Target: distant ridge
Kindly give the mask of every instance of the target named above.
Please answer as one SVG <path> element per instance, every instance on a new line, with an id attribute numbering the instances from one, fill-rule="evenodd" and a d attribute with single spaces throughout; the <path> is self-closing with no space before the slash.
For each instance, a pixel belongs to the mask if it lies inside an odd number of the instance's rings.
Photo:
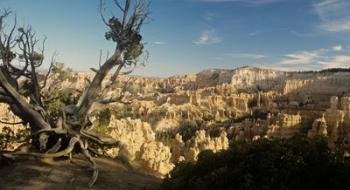
<path id="1" fill-rule="evenodd" d="M 339 72 L 350 72 L 350 67 L 348 68 L 330 68 L 319 70 L 314 70 L 316 71 L 311 70 L 299 71 L 286 71 L 270 68 L 263 68 L 251 66 L 242 66 L 237 68 L 229 69 L 215 68 L 205 69 L 197 73 L 198 74 L 210 73 L 219 72 L 230 72 L 240 70 L 265 71 L 274 71 L 288 73 L 324 73 L 328 72 L 332 73 Z"/>

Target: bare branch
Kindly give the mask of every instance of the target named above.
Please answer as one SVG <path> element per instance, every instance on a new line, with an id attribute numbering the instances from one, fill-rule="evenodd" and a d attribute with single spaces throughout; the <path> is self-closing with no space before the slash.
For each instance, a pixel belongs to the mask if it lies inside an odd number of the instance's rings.
<path id="1" fill-rule="evenodd" d="M 4 27 L 4 19 L 9 16 L 12 12 L 11 10 L 7 9 L 6 9 L 2 11 L 2 15 L 0 15 L 0 31 L 3 31 Z"/>
<path id="2" fill-rule="evenodd" d="M 47 38 L 45 35 L 44 38 L 42 42 L 41 55 L 40 59 L 37 65 L 36 66 L 36 67 L 40 67 L 43 63 L 44 59 L 45 47 L 45 45 Z"/>
<path id="3" fill-rule="evenodd" d="M 124 30 L 125 28 L 125 24 L 128 18 L 127 19 L 128 15 L 131 2 L 131 0 L 126 0 L 125 7 L 123 12 L 124 12 L 122 24 Z M 114 0 L 116 1 L 118 0 Z"/>
<path id="4" fill-rule="evenodd" d="M 8 95 L 13 99 L 14 103 L 16 103 L 23 113 L 24 113 L 29 117 L 27 118 L 31 123 L 31 124 L 35 125 L 39 128 L 51 128 L 50 126 L 43 118 L 38 112 L 34 111 L 32 105 L 29 104 L 24 97 L 20 95 L 17 91 L 9 82 L 6 78 L 5 75 L 1 69 L 0 71 L 0 83 Z"/>
<path id="5" fill-rule="evenodd" d="M 124 65 L 120 64 L 117 69 L 112 76 L 110 80 L 111 84 L 110 83 L 111 87 L 114 83 L 115 85 L 116 80 L 119 75 L 120 72 Z"/>
<path id="6" fill-rule="evenodd" d="M 125 8 L 124 10 L 119 2 L 119 0 L 114 0 L 115 5 L 123 12 L 125 12 Z"/>
<path id="7" fill-rule="evenodd" d="M 18 125 L 23 124 L 23 121 L 17 122 L 9 122 L 0 120 L 0 123 L 7 125 Z"/>
<path id="8" fill-rule="evenodd" d="M 42 84 L 41 89 L 44 89 L 46 87 L 49 76 L 51 73 L 53 66 L 55 62 L 55 57 L 57 56 L 57 52 L 55 51 L 51 57 L 51 60 L 50 65 L 48 71 L 45 76 L 43 86 Z"/>
<path id="9" fill-rule="evenodd" d="M 15 30 L 17 26 L 17 18 L 15 14 L 14 19 L 14 23 L 9 35 L 7 41 L 7 45 L 8 49 L 10 47 L 12 42 L 16 42 L 16 40 L 12 40 L 12 37 Z"/>
<path id="10" fill-rule="evenodd" d="M 38 153 L 29 153 L 17 152 L 6 154 L 5 155 L 10 157 L 13 156 L 26 155 L 38 157 L 47 158 L 56 158 L 64 156 L 66 156 L 73 151 L 75 144 L 79 142 L 79 139 L 75 137 L 73 137 L 70 141 L 68 147 L 65 149 L 59 152 L 53 153 L 44 153 L 46 154 Z"/>
<path id="11" fill-rule="evenodd" d="M 61 149 L 62 143 L 62 138 L 59 138 L 53 147 L 51 148 L 47 151 L 45 152 L 48 153 L 53 153 L 59 151 L 60 147 Z"/>
<path id="12" fill-rule="evenodd" d="M 99 69 L 101 67 L 102 55 L 102 49 L 100 49 L 99 58 Z"/>
<path id="13" fill-rule="evenodd" d="M 128 104 L 133 103 L 129 101 L 124 101 L 123 99 L 125 96 L 125 92 L 126 92 L 128 87 L 130 86 L 130 82 L 131 78 L 129 78 L 124 84 L 124 85 L 120 93 L 121 95 L 118 97 L 106 99 L 107 98 L 102 99 L 96 102 L 103 104 L 109 104 L 119 102 L 119 103 Z M 109 88 L 104 89 L 104 92 L 103 90 L 102 95 L 103 97 L 103 93 L 107 91 L 108 89 L 109 91 L 112 86 L 107 87 Z"/>
<path id="14" fill-rule="evenodd" d="M 88 160 L 92 166 L 93 172 L 93 174 L 90 182 L 89 183 L 89 187 L 91 188 L 94 184 L 96 181 L 98 177 L 98 168 L 95 161 L 94 160 L 90 154 L 88 150 L 88 143 L 87 141 L 83 142 L 80 139 L 79 142 L 81 148 L 84 155 Z"/>
<path id="15" fill-rule="evenodd" d="M 86 131 L 83 129 L 81 130 L 80 131 L 80 132 L 83 137 L 93 141 L 94 142 L 100 145 L 119 145 L 119 141 L 118 141 L 113 138 L 105 136 L 103 136 L 91 133 L 91 132 Z"/>
<path id="16" fill-rule="evenodd" d="M 100 4 L 99 9 L 101 18 L 105 25 L 110 26 L 106 19 L 105 18 L 103 13 L 105 9 L 104 7 L 105 5 L 104 0 L 100 0 Z"/>

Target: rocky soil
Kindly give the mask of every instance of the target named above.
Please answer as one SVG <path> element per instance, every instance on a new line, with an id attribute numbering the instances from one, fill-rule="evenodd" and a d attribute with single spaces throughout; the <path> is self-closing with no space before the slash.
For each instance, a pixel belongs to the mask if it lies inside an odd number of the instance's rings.
<path id="1" fill-rule="evenodd" d="M 89 189 L 88 184 L 91 177 L 91 172 L 89 168 L 89 164 L 83 159 L 78 157 L 71 160 L 45 161 L 30 159 L 24 160 L 17 162 L 0 166 L 0 188 L 3 190 L 65 190 L 75 190 Z M 150 190 L 157 189 L 162 180 L 154 177 L 144 175 L 131 170 L 118 161 L 105 158 L 103 159 L 96 159 L 100 172 L 98 180 L 92 189 L 102 189 L 107 190 L 111 189 L 126 190 Z"/>

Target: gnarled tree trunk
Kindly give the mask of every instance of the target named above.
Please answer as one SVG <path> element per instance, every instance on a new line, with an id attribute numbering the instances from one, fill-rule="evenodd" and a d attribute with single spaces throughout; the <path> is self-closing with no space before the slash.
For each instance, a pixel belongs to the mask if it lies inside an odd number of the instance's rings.
<path id="1" fill-rule="evenodd" d="M 42 65 L 44 58 L 44 42 L 40 54 L 37 50 L 38 41 L 31 27 L 17 27 L 17 23 L 16 19 L 11 29 L 7 31 L 4 27 L 3 21 L 11 15 L 10 11 L 4 10 L 0 17 L 0 59 L 2 62 L 0 66 L 0 102 L 8 104 L 13 113 L 22 119 L 23 123 L 30 125 L 32 134 L 31 135 L 32 141 L 37 147 L 36 152 L 15 152 L 10 155 L 15 156 L 23 155 L 41 157 L 58 157 L 70 155 L 75 148 L 79 146 L 79 151 L 86 157 L 91 164 L 94 171 L 90 186 L 94 184 L 98 175 L 97 166 L 89 152 L 96 152 L 90 146 L 91 143 L 102 146 L 119 144 L 114 139 L 97 135 L 89 132 L 90 124 L 87 116 L 94 102 L 110 103 L 120 100 L 120 97 L 106 101 L 101 93 L 109 89 L 114 83 L 123 68 L 128 68 L 136 66 L 137 61 L 143 50 L 142 38 L 140 34 L 140 29 L 149 15 L 147 0 L 126 0 L 124 4 L 116 0 L 114 2 L 123 15 L 120 19 L 113 17 L 107 21 L 103 16 L 104 2 L 101 0 L 100 8 L 103 21 L 109 29 L 106 35 L 107 40 L 113 40 L 116 44 L 115 51 L 112 56 L 103 63 L 97 71 L 93 79 L 82 94 L 77 104 L 68 105 L 64 106 L 58 116 L 54 117 L 46 110 L 42 100 L 43 95 L 42 91 L 46 84 L 52 68 L 53 60 L 44 81 L 39 81 L 36 69 Z M 110 84 L 102 89 L 102 82 L 106 77 L 115 67 L 116 69 L 111 78 Z M 12 63 L 15 58 L 24 63 L 24 66 L 18 67 Z M 28 82 L 30 88 L 24 89 L 27 86 L 19 84 L 24 81 Z M 15 50 L 16 46 L 20 51 L 19 56 L 16 58 Z M 14 38 L 14 34 L 17 29 L 18 35 Z M 53 139 L 53 144 L 48 142 Z M 62 142 L 70 142 L 67 144 Z"/>

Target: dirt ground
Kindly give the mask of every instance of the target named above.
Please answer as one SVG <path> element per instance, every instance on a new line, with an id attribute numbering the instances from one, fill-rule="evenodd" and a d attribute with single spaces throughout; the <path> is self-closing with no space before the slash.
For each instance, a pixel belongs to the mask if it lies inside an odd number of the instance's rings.
<path id="1" fill-rule="evenodd" d="M 17 161 L 13 163 L 7 164 L 1 163 L 0 170 L 0 190 L 42 190 L 46 189 L 55 190 L 88 189 L 88 183 L 92 175 L 92 171 L 86 161 L 79 157 L 77 158 L 73 158 L 72 161 L 67 160 L 45 161 L 34 159 Z M 102 189 L 107 190 L 111 189 L 126 190 L 148 190 L 157 189 L 161 181 L 160 179 L 153 177 L 140 174 L 127 168 L 119 161 L 104 158 L 102 159 L 96 159 L 99 169 L 99 176 L 96 183 L 91 189 Z"/>

